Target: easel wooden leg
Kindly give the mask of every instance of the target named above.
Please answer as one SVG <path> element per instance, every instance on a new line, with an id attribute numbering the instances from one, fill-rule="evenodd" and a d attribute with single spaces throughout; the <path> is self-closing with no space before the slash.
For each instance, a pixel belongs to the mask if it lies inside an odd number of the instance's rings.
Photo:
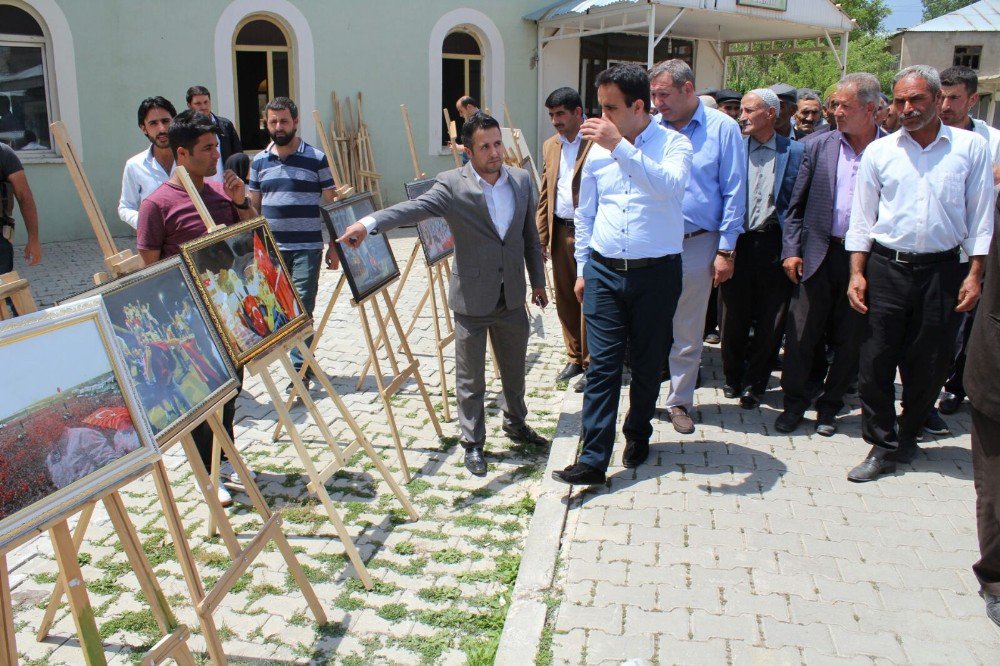
<path id="1" fill-rule="evenodd" d="M 153 476 L 168 529 L 174 544 L 175 552 L 191 597 L 196 607 L 206 597 L 203 584 L 193 558 L 176 504 L 164 463 L 160 460 L 153 465 Z M 213 664 L 226 665 L 227 661 L 212 615 L 198 613 L 199 622 L 205 639 L 208 653 Z"/>
<path id="2" fill-rule="evenodd" d="M 206 469 L 192 436 L 188 434 L 181 438 L 181 443 L 195 479 L 196 484 L 209 510 L 209 517 L 213 524 L 215 533 L 220 534 L 223 542 L 232 558 L 236 558 L 241 552 L 241 547 L 230 522 L 227 514 L 218 497 L 219 480 L 217 469 L 221 452 L 218 439 L 214 437 L 212 466 L 216 468 L 216 472 L 210 475 Z M 216 413 L 213 417 L 218 418 Z"/>
<path id="3" fill-rule="evenodd" d="M 211 462 L 210 473 L 212 482 L 209 487 L 215 489 L 215 498 L 220 507 L 222 507 L 218 500 L 218 489 L 220 485 L 221 457 L 221 449 L 217 440 L 213 437 L 211 456 Z M 218 534 L 217 515 L 217 511 L 211 511 L 207 523 L 207 536 L 210 538 Z M 233 541 L 235 544 L 235 536 L 233 536 Z M 201 489 L 205 494 L 205 488 Z M 208 494 L 204 495 L 208 500 Z M 212 507 L 212 503 L 210 503 L 210 508 Z"/>
<path id="4" fill-rule="evenodd" d="M 41 642 L 48 636 L 56 614 L 62 602 L 62 597 L 65 592 L 60 578 L 56 583 L 36 635 L 36 641 Z M 96 505 L 96 501 L 85 505 L 81 511 L 73 535 L 73 545 L 75 550 L 79 551 Z"/>
<path id="5" fill-rule="evenodd" d="M 249 468 L 227 433 L 220 417 L 216 413 L 210 415 L 208 421 L 215 435 L 240 478 L 244 483 L 244 488 L 252 504 L 266 524 L 271 518 L 272 513 L 255 480 L 251 477 Z M 291 573 L 298 585 L 318 624 L 322 625 L 327 623 L 326 614 L 315 592 L 285 535 L 282 530 L 275 530 L 273 538 Z M 196 463 L 205 471 L 199 458 Z"/>
<path id="6" fill-rule="evenodd" d="M 0 662 L 13 665 L 18 662 L 14 624 L 12 602 L 10 587 L 9 573 L 7 567 L 6 552 L 0 556 Z"/>
<path id="7" fill-rule="evenodd" d="M 402 470 L 404 483 L 409 483 L 411 478 L 391 404 L 391 395 L 387 393 L 379 360 L 377 348 L 373 337 L 365 303 L 363 302 L 358 304 L 359 313 L 370 355 L 370 359 L 379 393 L 382 399 L 389 426 L 393 436 L 394 443 Z M 380 335 L 387 338 L 384 326 L 380 326 Z"/>
<path id="8" fill-rule="evenodd" d="M 447 381 L 442 344 L 443 339 L 435 283 L 440 277 L 440 267 L 428 267 L 427 271 L 428 277 L 428 290 L 430 297 L 434 332 L 435 336 L 435 347 L 439 368 L 439 379 L 441 390 L 443 419 L 447 422 L 451 420 Z"/>
<path id="9" fill-rule="evenodd" d="M 346 276 L 342 273 L 339 279 L 336 287 L 329 301 L 322 317 L 312 337 L 309 349 L 314 351 L 317 347 L 320 339 L 324 332 L 338 298 L 346 283 Z M 293 390 L 287 398 L 285 402 L 286 409 L 291 409 L 291 405 L 299 395 Z M 272 442 L 276 442 L 280 437 L 282 430 L 282 426 L 280 421 L 275 427 L 272 437 Z M 324 374 L 323 370 L 319 368 L 318 363 L 314 371 L 317 375 Z M 300 377 L 304 377 L 305 373 L 305 365 L 300 369 Z"/>
<path id="10" fill-rule="evenodd" d="M 395 309 L 389 300 L 387 295 L 383 290 L 383 295 L 389 316 L 400 338 L 400 342 L 405 356 L 410 363 L 414 365 L 413 376 L 417 384 L 432 423 L 438 437 L 444 436 L 442 430 L 428 392 L 419 371 L 419 363 L 414 357 L 408 343 L 407 339 L 403 333 L 403 329 Z"/>
<path id="11" fill-rule="evenodd" d="M 320 382 L 338 408 L 342 417 L 348 424 L 357 441 L 375 465 L 382 477 L 389 486 L 411 519 L 418 520 L 419 516 L 406 494 L 394 479 L 390 471 L 372 445 L 329 380 L 326 376 L 320 375 Z M 309 363 L 316 363 L 308 349 L 302 350 L 304 360 Z"/>
<path id="12" fill-rule="evenodd" d="M 190 637 L 190 631 L 185 625 L 181 625 L 172 633 L 165 636 L 141 658 L 139 663 L 143 666 L 157 666 L 165 662 L 166 658 L 172 658 L 180 666 L 195 666 L 195 661 L 186 642 Z"/>
<path id="13" fill-rule="evenodd" d="M 302 463 L 310 479 L 309 489 L 317 495 L 337 533 L 347 554 L 366 589 L 371 589 L 373 585 L 372 579 L 357 550 L 324 485 L 315 483 L 318 478 L 318 473 L 314 464 L 288 411 L 284 406 L 272 377 L 266 368 L 261 368 L 259 374 L 274 404 L 278 416 L 290 436 Z M 296 372 L 292 372 L 291 377 L 295 390 L 305 393 L 304 387 Z M 287 361 L 287 355 L 282 356 Z"/>
<path id="14" fill-rule="evenodd" d="M 87 591 L 77 559 L 77 554 L 67 522 L 63 521 L 53 526 L 49 531 L 59 569 L 59 576 L 63 587 L 67 592 L 67 597 L 85 662 L 89 665 L 106 664 L 103 647 Z"/>

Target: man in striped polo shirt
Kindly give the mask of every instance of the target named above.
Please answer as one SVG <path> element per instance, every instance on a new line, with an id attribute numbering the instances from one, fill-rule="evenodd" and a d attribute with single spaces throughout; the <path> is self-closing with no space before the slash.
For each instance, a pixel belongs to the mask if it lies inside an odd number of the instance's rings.
<path id="1" fill-rule="evenodd" d="M 251 203 L 267 220 L 307 312 L 312 316 L 317 295 L 320 267 L 324 257 L 323 223 L 319 206 L 322 201 L 334 201 L 335 187 L 327 159 L 323 152 L 296 136 L 298 125 L 298 110 L 294 102 L 286 97 L 276 97 L 267 104 L 264 110 L 266 125 L 271 142 L 266 149 L 255 156 L 250 167 L 249 194 Z M 324 253 L 327 269 L 336 269 L 339 264 L 334 242 L 335 235 L 331 232 L 329 245 Z M 297 371 L 302 367 L 302 357 L 298 350 L 294 348 L 290 356 Z M 311 377 L 308 373 L 304 379 L 308 387 Z"/>

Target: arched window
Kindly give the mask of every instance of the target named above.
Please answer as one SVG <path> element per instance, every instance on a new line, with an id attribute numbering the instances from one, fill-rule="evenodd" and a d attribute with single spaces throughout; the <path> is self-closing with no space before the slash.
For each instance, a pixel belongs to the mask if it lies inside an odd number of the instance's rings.
<path id="1" fill-rule="evenodd" d="M 483 79 L 482 65 L 483 61 L 482 50 L 475 36 L 465 31 L 453 31 L 445 37 L 442 47 L 442 108 L 448 108 L 451 115 L 456 122 L 458 135 L 460 135 L 464 121 L 462 117 L 457 115 L 455 104 L 458 99 L 464 96 L 471 96 L 482 105 Z M 442 145 L 446 145 L 449 139 L 448 130 L 442 113 L 443 140 Z"/>
<path id="2" fill-rule="evenodd" d="M 49 155 L 53 153 L 49 130 L 50 120 L 53 116 L 48 68 L 50 56 L 48 39 L 39 21 L 23 7 L 14 4 L 0 3 L 0 142 L 6 143 L 24 155 Z"/>
<path id="3" fill-rule="evenodd" d="M 237 29 L 234 39 L 234 60 L 237 127 L 246 150 L 261 150 L 269 143 L 262 117 L 263 110 L 269 100 L 279 96 L 293 97 L 290 41 L 282 26 L 267 18 L 259 16 L 251 16 L 244 20 Z"/>

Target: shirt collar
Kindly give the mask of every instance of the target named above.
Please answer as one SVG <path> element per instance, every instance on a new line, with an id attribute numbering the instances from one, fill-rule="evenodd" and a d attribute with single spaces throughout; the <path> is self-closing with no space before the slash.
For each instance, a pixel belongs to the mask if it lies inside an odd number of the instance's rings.
<path id="1" fill-rule="evenodd" d="M 500 175 L 495 184 L 491 184 L 484 180 L 474 168 L 472 170 L 479 185 L 485 190 L 487 186 L 494 188 L 500 187 L 507 183 L 508 177 L 508 170 L 504 165 L 501 169 Z"/>
<path id="2" fill-rule="evenodd" d="M 695 124 L 704 127 L 707 121 L 707 116 L 704 105 L 699 98 L 697 106 L 692 116 L 686 124 L 681 128 L 676 128 L 673 124 L 666 121 L 658 112 L 654 117 L 657 123 L 662 125 L 666 128 L 684 133 Z"/>
<path id="3" fill-rule="evenodd" d="M 776 151 L 776 141 L 777 133 L 773 133 L 771 137 L 767 141 L 762 143 L 758 141 L 752 137 L 749 137 L 751 144 L 751 150 L 761 147 L 767 148 L 773 151 Z"/>
<path id="4" fill-rule="evenodd" d="M 657 130 L 658 124 L 650 116 L 650 121 L 646 127 L 637 137 L 634 145 L 638 148 L 639 147 L 651 139 Z"/>
<path id="5" fill-rule="evenodd" d="M 928 144 L 926 148 L 920 146 L 911 136 L 909 131 L 902 127 L 896 134 L 900 136 L 900 140 L 908 140 L 922 150 L 927 150 L 931 148 L 940 141 L 944 140 L 951 143 L 952 139 L 952 129 L 947 125 L 939 120 L 939 130 L 934 140 Z"/>
<path id="6" fill-rule="evenodd" d="M 574 140 L 572 141 L 567 140 L 563 135 L 559 135 L 559 138 L 562 145 L 566 145 L 579 146 L 582 140 L 582 134 L 578 131 Z"/>
<path id="7" fill-rule="evenodd" d="M 279 159 L 277 155 L 272 151 L 275 145 L 273 141 L 266 146 L 265 150 L 268 155 L 275 158 L 275 159 Z M 300 153 L 304 152 L 306 143 L 300 136 L 299 139 L 299 144 L 294 153 Z"/>

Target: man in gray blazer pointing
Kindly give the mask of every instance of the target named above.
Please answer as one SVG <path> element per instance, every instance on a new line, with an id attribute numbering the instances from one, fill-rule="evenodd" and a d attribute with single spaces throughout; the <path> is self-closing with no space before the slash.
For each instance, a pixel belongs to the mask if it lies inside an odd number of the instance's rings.
<path id="1" fill-rule="evenodd" d="M 466 120 L 462 132 L 463 144 L 470 160 L 465 166 L 438 174 L 436 183 L 424 196 L 381 210 L 352 224 L 337 241 L 356 248 L 369 235 L 432 217 L 444 217 L 455 238 L 454 268 L 450 286 L 449 303 L 455 314 L 456 391 L 462 444 L 465 449 L 465 465 L 473 475 L 482 476 L 487 472 L 483 452 L 486 431 L 484 410 L 486 334 L 493 340 L 503 386 L 504 404 L 504 432 L 514 441 L 542 446 L 549 443 L 525 423 L 525 368 L 529 323 L 525 306 L 526 291 L 525 266 L 531 283 L 533 303 L 543 308 L 547 303 L 543 262 L 535 220 L 536 196 L 528 173 L 522 169 L 503 167 L 503 144 L 498 121 L 488 115 L 478 114 Z"/>

